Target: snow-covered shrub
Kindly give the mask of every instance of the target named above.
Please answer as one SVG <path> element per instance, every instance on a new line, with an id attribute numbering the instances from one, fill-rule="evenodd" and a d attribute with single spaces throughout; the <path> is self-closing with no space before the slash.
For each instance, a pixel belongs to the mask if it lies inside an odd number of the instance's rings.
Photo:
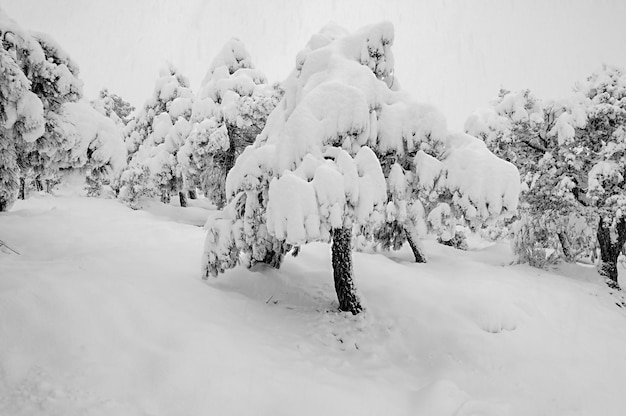
<path id="1" fill-rule="evenodd" d="M 465 251 L 468 249 L 467 238 L 464 232 L 460 231 L 456 231 L 454 235 L 451 239 L 445 240 L 439 236 L 437 241 L 441 244 L 445 245 L 461 250 Z"/>
<path id="2" fill-rule="evenodd" d="M 393 232 L 384 233 L 398 240 L 401 227 L 416 235 L 429 213 L 439 212 L 439 223 L 445 222 L 444 205 L 427 199 L 435 207 L 427 211 L 417 194 L 448 196 L 446 206 L 463 214 L 467 220 L 481 219 L 503 211 L 516 209 L 519 180 L 517 171 L 512 165 L 496 158 L 479 140 L 463 134 L 451 135 L 447 133 L 443 116 L 432 107 L 417 103 L 404 93 L 396 90 L 398 85 L 393 76 L 393 26 L 388 22 L 367 27 L 351 35 L 330 26 L 314 37 L 297 58 L 296 68 L 284 84 L 285 95 L 269 117 L 265 127 L 252 146 L 247 147 L 237 160 L 226 181 L 227 204 L 223 212 L 208 221 L 204 268 L 205 277 L 219 273 L 241 262 L 249 267 L 258 262 L 278 263 L 287 249 L 314 241 L 332 241 L 332 262 L 340 310 L 358 313 L 362 307 L 355 293 L 352 278 L 351 240 L 355 233 L 372 236 L 387 223 L 393 226 Z M 474 161 L 483 165 L 480 169 L 473 165 Z"/>
<path id="3" fill-rule="evenodd" d="M 186 142 L 178 155 L 186 186 L 191 189 L 200 188 L 205 195 L 220 208 L 226 203 L 225 183 L 226 176 L 245 147 L 253 143 L 256 137 L 264 127 L 267 117 L 279 101 L 281 90 L 276 86 L 268 85 L 264 74 L 254 69 L 251 59 L 242 42 L 236 39 L 230 39 L 214 59 L 199 91 L 193 107 L 192 117 L 193 127 Z"/>
<path id="4" fill-rule="evenodd" d="M 124 185 L 120 188 L 119 198 L 124 201 L 127 205 L 133 209 L 137 209 L 141 208 L 142 199 L 147 198 L 149 199 L 154 197 L 156 193 L 155 189 L 145 184 L 150 184 L 150 172 L 148 166 L 140 166 L 135 165 L 130 166 L 121 173 L 120 180 Z"/>

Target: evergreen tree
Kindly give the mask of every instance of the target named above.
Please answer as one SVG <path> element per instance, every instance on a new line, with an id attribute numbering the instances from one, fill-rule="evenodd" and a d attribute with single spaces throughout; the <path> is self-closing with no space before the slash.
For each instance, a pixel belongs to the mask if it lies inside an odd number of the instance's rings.
<path id="1" fill-rule="evenodd" d="M 368 235 L 385 223 L 390 201 L 405 209 L 415 189 L 442 189 L 449 194 L 449 199 L 468 219 L 479 218 L 507 209 L 515 210 L 519 177 L 513 166 L 494 157 L 479 140 L 466 135 L 447 135 L 444 118 L 434 108 L 416 103 L 399 90 L 393 75 L 393 27 L 389 22 L 367 27 L 351 35 L 330 26 L 311 39 L 306 49 L 298 55 L 296 68 L 284 84 L 285 94 L 253 145 L 246 148 L 227 177 L 226 192 L 228 203 L 223 212 L 209 221 L 205 253 L 204 276 L 216 275 L 241 262 L 249 268 L 258 262 L 279 266 L 285 251 L 312 241 L 331 241 L 333 272 L 340 310 L 355 314 L 363 309 L 353 284 L 352 239 L 356 233 Z M 485 187 L 486 177 L 474 178 L 487 172 L 502 174 L 492 191 Z M 485 164 L 489 169 L 473 166 L 472 162 Z M 425 151 L 437 153 L 439 160 Z M 418 214 L 423 220 L 426 210 Z"/>
<path id="2" fill-rule="evenodd" d="M 44 132 L 43 105 L 37 96 L 30 91 L 30 82 L 23 73 L 15 59 L 14 55 L 0 47 L 0 212 L 7 211 L 13 204 L 17 198 L 20 184 L 20 169 L 18 163 L 18 149 L 36 140 Z"/>
<path id="3" fill-rule="evenodd" d="M 218 208 L 222 208 L 226 201 L 225 188 L 226 176 L 245 147 L 253 143 L 256 137 L 264 128 L 267 117 L 279 101 L 281 90 L 276 86 L 269 86 L 264 75 L 253 67 L 251 59 L 242 42 L 236 39 L 230 39 L 214 59 L 200 89 L 194 104 L 192 116 L 193 126 L 189 137 L 179 155 L 179 159 L 187 188 L 192 189 L 199 187 L 202 191 Z"/>
<path id="4" fill-rule="evenodd" d="M 162 202 L 168 203 L 172 193 L 179 192 L 182 206 L 187 202 L 182 193 L 182 171 L 177 161 L 177 154 L 190 130 L 190 120 L 193 102 L 193 97 L 187 78 L 182 75 L 171 64 L 159 71 L 161 76 L 157 79 L 153 95 L 128 123 L 125 130 L 125 140 L 128 153 L 128 168 L 131 173 L 121 175 L 119 186 L 128 190 L 120 190 L 120 198 L 133 207 L 138 208 L 137 196 L 159 195 Z M 138 179 L 144 180 L 147 173 L 149 180 L 139 183 Z M 147 189 L 140 190 L 141 186 Z"/>

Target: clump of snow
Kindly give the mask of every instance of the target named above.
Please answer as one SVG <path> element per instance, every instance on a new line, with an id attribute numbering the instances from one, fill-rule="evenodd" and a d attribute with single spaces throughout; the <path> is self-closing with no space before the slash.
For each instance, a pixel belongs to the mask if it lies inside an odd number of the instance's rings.
<path id="1" fill-rule="evenodd" d="M 498 215 L 502 212 L 514 213 L 517 208 L 520 185 L 519 173 L 516 167 L 510 163 L 498 158 L 488 150 L 484 142 L 474 137 L 461 133 L 448 136 L 442 162 L 446 170 L 446 188 L 453 193 L 453 201 L 461 210 L 466 218 L 470 221 L 477 219 L 486 219 Z"/>

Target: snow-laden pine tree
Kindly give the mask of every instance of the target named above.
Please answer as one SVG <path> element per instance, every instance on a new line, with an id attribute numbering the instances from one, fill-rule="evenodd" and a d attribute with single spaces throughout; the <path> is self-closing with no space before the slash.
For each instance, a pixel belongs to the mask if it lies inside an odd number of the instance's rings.
<path id="1" fill-rule="evenodd" d="M 444 118 L 432 107 L 417 103 L 399 89 L 393 75 L 393 26 L 388 22 L 367 27 L 351 35 L 335 27 L 328 27 L 313 37 L 297 58 L 296 68 L 284 84 L 285 94 L 252 147 L 246 148 L 227 177 L 226 188 L 228 203 L 222 213 L 207 221 L 208 233 L 205 248 L 204 276 L 215 275 L 240 263 L 250 267 L 257 263 L 279 264 L 285 252 L 292 247 L 315 241 L 331 242 L 333 272 L 340 310 L 358 313 L 362 307 L 353 285 L 352 240 L 357 233 L 368 235 L 385 224 L 391 210 L 406 211 L 425 222 L 426 211 L 413 194 L 418 189 L 441 195 L 465 214 L 468 219 L 477 218 L 506 209 L 514 210 L 517 201 L 518 173 L 512 165 L 495 158 L 479 140 L 463 134 L 447 135 Z M 477 171 L 483 176 L 486 170 L 471 162 L 485 163 L 497 177 L 492 192 L 485 177 L 475 178 Z M 447 216 L 441 203 L 429 212 L 439 212 L 440 219 Z M 416 226 L 401 216 L 402 226 Z"/>
<path id="2" fill-rule="evenodd" d="M 180 192 L 182 206 L 186 203 L 182 193 L 182 172 L 177 161 L 177 153 L 190 130 L 190 120 L 193 102 L 193 95 L 186 77 L 180 74 L 174 66 L 170 64 L 161 70 L 152 96 L 134 116 L 125 129 L 125 140 L 128 153 L 128 167 L 120 176 L 120 198 L 134 208 L 138 207 L 139 198 L 159 195 L 162 202 L 169 202 L 172 193 Z"/>
<path id="3" fill-rule="evenodd" d="M 626 77 L 620 68 L 606 66 L 576 86 L 574 94 L 566 99 L 542 103 L 526 90 L 519 93 L 502 92 L 493 109 L 480 112 L 471 117 L 466 124 L 466 130 L 483 138 L 492 150 L 516 164 L 523 175 L 523 221 L 517 225 L 515 238 L 517 254 L 522 260 L 532 261 L 539 251 L 541 259 L 546 259 L 545 253 L 559 249 L 566 258 L 575 258 L 577 254 L 594 246 L 594 239 L 600 249 L 599 270 L 610 287 L 619 287 L 617 276 L 617 258 L 626 240 L 626 222 L 623 215 L 626 200 L 624 174 L 626 166 L 626 138 L 624 134 L 626 127 Z"/>
<path id="4" fill-rule="evenodd" d="M 17 198 L 20 185 L 20 168 L 18 164 L 18 148 L 22 148 L 33 142 L 43 134 L 45 123 L 43 115 L 43 105 L 37 96 L 30 91 L 30 82 L 26 77 L 16 61 L 14 52 L 0 47 L 0 212 L 7 211 L 13 204 Z M 0 20 L 4 17 L 0 9 Z M 7 35 L 5 31 L 0 36 Z"/>
<path id="5" fill-rule="evenodd" d="M 67 141 L 68 137 L 64 128 L 68 121 L 64 119 L 62 107 L 64 103 L 78 100 L 81 95 L 82 83 L 78 78 L 78 68 L 68 55 L 53 39 L 46 35 L 21 29 L 17 24 L 0 11 L 0 29 L 4 48 L 14 60 L 21 71 L 30 82 L 30 90 L 39 98 L 43 105 L 45 121 L 45 128 L 43 134 L 31 143 L 23 141 L 16 143 L 16 152 L 20 173 L 20 197 L 24 198 L 26 182 L 34 181 L 37 188 L 42 189 L 44 179 L 50 186 L 62 165 L 68 163 L 68 155 L 73 143 Z"/>
<path id="6" fill-rule="evenodd" d="M 256 137 L 264 128 L 267 117 L 275 107 L 280 98 L 280 88 L 268 85 L 265 75 L 254 68 L 249 54 L 240 40 L 233 38 L 227 42 L 214 59 L 203 81 L 194 103 L 192 115 L 193 128 L 178 156 L 183 172 L 186 188 L 193 191 L 197 188 L 220 209 L 226 201 L 225 188 L 226 176 L 245 147 L 253 143 Z"/>
<path id="7" fill-rule="evenodd" d="M 79 70 L 77 65 L 61 47 L 57 42 L 44 33 L 28 32 L 27 37 L 22 39 L 21 52 L 23 69 L 25 73 L 31 82 L 31 90 L 39 97 L 43 104 L 46 123 L 44 134 L 34 142 L 34 146 L 29 146 L 20 150 L 20 164 L 23 168 L 22 175 L 33 181 L 38 189 L 43 189 L 44 183 L 47 191 L 58 179 L 58 172 L 61 167 L 71 163 L 69 159 L 70 151 L 73 146 L 70 136 L 65 129 L 67 123 L 63 111 L 63 104 L 71 102 L 75 102 L 82 97 L 82 81 L 78 78 Z"/>

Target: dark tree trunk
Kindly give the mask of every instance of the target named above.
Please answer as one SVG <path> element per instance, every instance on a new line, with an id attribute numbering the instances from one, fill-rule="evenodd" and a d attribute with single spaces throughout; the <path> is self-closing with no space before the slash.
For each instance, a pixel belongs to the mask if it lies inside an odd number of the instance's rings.
<path id="1" fill-rule="evenodd" d="M 46 181 L 45 179 L 46 191 L 47 193 L 51 193 L 52 189 L 52 181 L 48 179 Z"/>
<path id="2" fill-rule="evenodd" d="M 193 200 L 197 199 L 197 196 L 196 191 L 194 188 L 193 190 L 189 190 L 188 193 L 189 199 L 193 199 Z"/>
<path id="3" fill-rule="evenodd" d="M 574 261 L 574 257 L 572 251 L 570 242 L 568 236 L 563 232 L 559 232 L 557 234 L 564 256 L 565 260 L 568 262 L 572 262 Z"/>
<path id="4" fill-rule="evenodd" d="M 626 221 L 622 219 L 617 223 L 617 241 L 612 241 L 610 226 L 605 224 L 601 218 L 600 220 L 597 232 L 598 243 L 600 248 L 600 263 L 598 269 L 599 274 L 605 277 L 606 284 L 611 288 L 619 290 L 617 262 L 620 253 L 623 246 L 626 242 Z"/>
<path id="5" fill-rule="evenodd" d="M 179 196 L 180 206 L 183 207 L 187 207 L 187 197 L 185 193 L 183 192 L 179 192 Z"/>
<path id="6" fill-rule="evenodd" d="M 416 263 L 426 263 L 427 259 L 424 252 L 422 247 L 420 246 L 419 241 L 417 236 L 412 234 L 407 228 L 404 228 L 405 233 L 407 241 L 413 253 Z"/>
<path id="7" fill-rule="evenodd" d="M 339 308 L 341 311 L 350 312 L 355 315 L 362 311 L 362 307 L 357 296 L 353 280 L 352 250 L 351 243 L 352 232 L 351 228 L 343 228 L 332 229 L 332 244 L 331 248 L 332 254 L 332 263 L 334 278 L 335 289 L 339 302 Z"/>
<path id="8" fill-rule="evenodd" d="M 19 199 L 24 200 L 25 200 L 25 178 L 21 177 L 20 176 L 19 183 Z"/>
<path id="9" fill-rule="evenodd" d="M 40 178 L 38 177 L 34 179 L 35 185 L 35 186 L 38 192 L 43 191 L 43 185 Z"/>

